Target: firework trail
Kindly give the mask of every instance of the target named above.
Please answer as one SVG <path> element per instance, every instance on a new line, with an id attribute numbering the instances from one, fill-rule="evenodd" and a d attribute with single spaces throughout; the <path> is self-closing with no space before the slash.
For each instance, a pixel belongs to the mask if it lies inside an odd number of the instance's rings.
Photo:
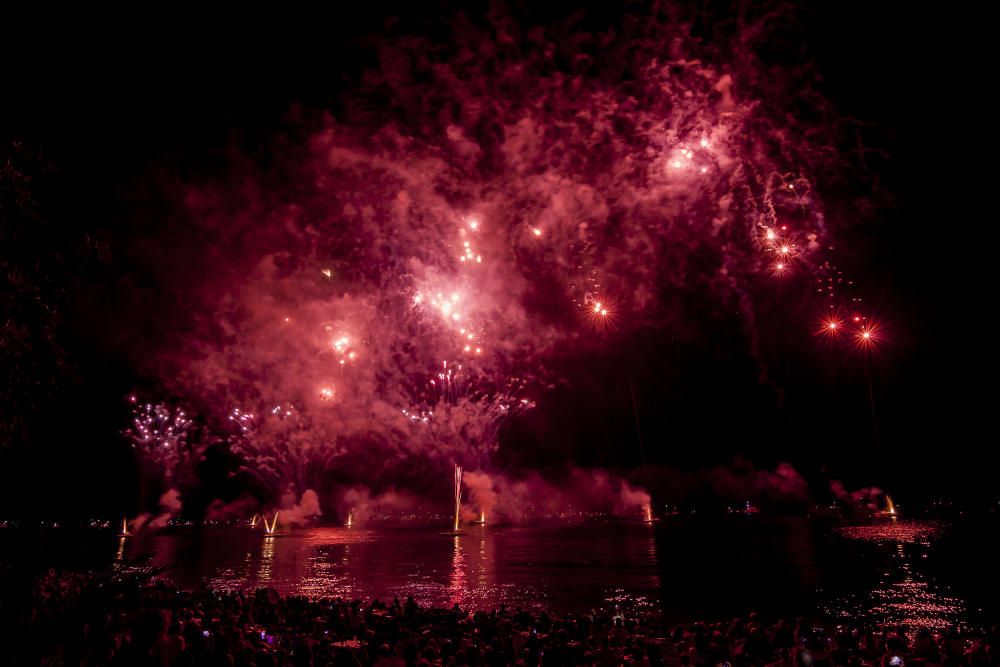
<path id="1" fill-rule="evenodd" d="M 458 531 L 460 527 L 461 515 L 462 485 L 462 467 L 457 465 L 456 464 L 454 471 L 454 499 L 455 505 L 453 530 Z"/>

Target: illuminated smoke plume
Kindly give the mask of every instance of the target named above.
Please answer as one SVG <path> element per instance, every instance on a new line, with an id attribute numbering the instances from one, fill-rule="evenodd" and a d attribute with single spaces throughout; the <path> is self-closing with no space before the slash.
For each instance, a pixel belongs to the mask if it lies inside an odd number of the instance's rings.
<path id="1" fill-rule="evenodd" d="M 152 514 L 144 513 L 135 518 L 132 524 L 132 530 L 136 532 L 144 528 L 155 529 L 162 528 L 166 526 L 170 520 L 179 514 L 182 508 L 180 493 L 175 489 L 170 489 L 160 497 L 158 505 L 158 512 L 155 516 Z"/>
<path id="2" fill-rule="evenodd" d="M 515 477 L 500 475 L 491 476 L 483 472 L 465 473 L 464 480 L 469 490 L 472 507 L 467 508 L 467 518 L 478 519 L 480 511 L 485 511 L 489 522 L 497 521 L 519 523 L 538 518 L 576 518 L 596 514 L 637 517 L 650 502 L 650 496 L 644 491 L 631 486 L 628 482 L 610 473 L 600 470 L 585 470 L 572 468 L 560 479 L 546 479 L 536 473 Z"/>
<path id="3" fill-rule="evenodd" d="M 285 525 L 303 525 L 309 523 L 322 514 L 318 494 L 314 491 L 308 488 L 297 501 L 294 492 L 288 492 L 282 497 L 280 515 L 281 522 Z"/>
<path id="4" fill-rule="evenodd" d="M 853 491 L 848 490 L 840 480 L 833 480 L 829 482 L 830 490 L 834 497 L 848 509 L 863 512 L 881 510 L 886 504 L 886 496 L 884 491 L 877 487 L 866 487 L 857 489 Z"/>
<path id="5" fill-rule="evenodd" d="M 496 492 L 493 488 L 493 482 L 489 475 L 478 471 L 466 471 L 463 475 L 463 482 L 469 493 L 469 500 L 473 509 L 474 519 L 484 515 L 491 520 L 493 519 L 493 511 L 497 498 Z"/>
<path id="6" fill-rule="evenodd" d="M 205 519 L 209 521 L 226 522 L 242 520 L 257 513 L 261 507 L 258 500 L 248 495 L 242 495 L 228 503 L 218 499 L 214 500 L 205 508 Z"/>
<path id="7" fill-rule="evenodd" d="M 773 471 L 755 469 L 744 462 L 730 467 L 718 467 L 706 472 L 706 478 L 715 494 L 719 497 L 737 500 L 750 499 L 757 501 L 784 502 L 793 501 L 803 503 L 810 499 L 810 493 L 808 483 L 793 466 L 787 463 L 779 463 Z"/>
<path id="8" fill-rule="evenodd" d="M 308 140 L 276 137 L 267 168 L 237 157 L 223 179 L 180 186 L 179 223 L 163 225 L 156 246 L 183 249 L 201 270 L 182 277 L 143 247 L 135 255 L 184 308 L 174 314 L 166 345 L 143 358 L 170 393 L 188 398 L 210 422 L 230 429 L 232 446 L 270 497 L 328 489 L 331 474 L 380 488 L 446 478 L 451 465 L 488 469 L 503 427 L 554 382 L 554 360 L 578 357 L 632 331 L 658 325 L 689 336 L 694 325 L 679 315 L 689 294 L 721 311 L 740 313 L 752 353 L 766 371 L 756 312 L 784 282 L 783 302 L 796 304 L 810 323 L 820 314 L 843 319 L 845 333 L 857 334 L 868 320 L 831 256 L 832 230 L 813 176 L 845 170 L 831 145 L 836 123 L 802 76 L 777 77 L 753 56 L 763 25 L 751 25 L 723 48 L 691 37 L 687 23 L 656 15 L 629 17 L 618 33 L 577 33 L 568 55 L 554 31 L 520 26 L 500 12 L 484 27 L 457 17 L 444 38 L 405 36 L 376 40 L 377 60 Z M 512 516 L 538 502 L 541 479 L 526 477 L 497 489 L 496 508 Z M 748 483 L 796 488 L 798 480 L 780 468 L 775 478 Z M 617 488 L 618 505 L 638 504 L 639 492 Z M 793 107 L 816 111 L 797 120 L 787 111 Z"/>
<path id="9" fill-rule="evenodd" d="M 746 459 L 739 458 L 728 464 L 694 470 L 684 470 L 675 466 L 659 465 L 648 466 L 648 476 L 654 494 L 659 502 L 670 503 L 699 503 L 706 500 L 710 503 L 720 500 L 741 503 L 748 501 L 768 509 L 777 507 L 804 510 L 814 499 L 808 482 L 798 470 L 787 462 L 778 463 L 772 468 L 758 467 Z"/>
<path id="10" fill-rule="evenodd" d="M 351 513 L 353 517 L 353 525 L 362 526 L 374 520 L 387 519 L 397 519 L 402 515 L 411 511 L 418 507 L 419 501 L 412 494 L 391 489 L 383 493 L 373 495 L 368 488 L 361 486 L 348 489 L 344 492 L 338 505 L 341 516 L 346 517 Z"/>

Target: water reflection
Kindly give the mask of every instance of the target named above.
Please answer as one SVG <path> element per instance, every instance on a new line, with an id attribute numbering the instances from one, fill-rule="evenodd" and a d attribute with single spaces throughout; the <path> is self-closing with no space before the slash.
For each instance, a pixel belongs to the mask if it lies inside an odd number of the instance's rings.
<path id="1" fill-rule="evenodd" d="M 867 543 L 884 557 L 876 583 L 863 593 L 839 596 L 830 603 L 827 611 L 836 616 L 846 618 L 862 616 L 881 624 L 902 625 L 912 633 L 919 629 L 941 630 L 954 625 L 962 625 L 968 614 L 964 602 L 952 594 L 947 587 L 933 580 L 922 563 L 932 554 L 943 529 L 942 525 L 934 522 L 892 520 L 884 523 L 840 528 L 838 532 L 845 537 Z"/>
<path id="2" fill-rule="evenodd" d="M 170 568 L 166 575 L 182 586 L 198 586 L 202 581 L 222 590 L 250 590 L 267 585 L 282 593 L 322 596 L 391 598 L 411 594 L 422 604 L 486 608 L 501 604 L 538 608 L 554 603 L 572 608 L 591 607 L 606 599 L 636 596 L 655 599 L 660 585 L 654 529 L 646 524 L 608 525 L 598 530 L 584 526 L 521 527 L 477 526 L 458 536 L 443 536 L 432 529 L 363 530 L 356 527 L 310 528 L 278 536 L 264 536 L 258 531 L 244 530 L 146 536 L 130 539 L 124 549 L 130 557 L 152 552 L 159 563 Z"/>
<path id="3" fill-rule="evenodd" d="M 118 537 L 118 545 L 114 560 L 115 564 L 120 564 L 124 557 L 125 551 L 125 547 L 127 538 L 124 534 Z"/>
<path id="4" fill-rule="evenodd" d="M 283 594 L 391 599 L 411 594 L 421 604 L 475 608 L 515 607 L 584 610 L 601 604 L 660 608 L 678 620 L 700 617 L 719 618 L 755 609 L 782 615 L 823 615 L 937 628 L 969 618 L 969 605 L 945 584 L 966 559 L 943 550 L 939 524 L 903 520 L 845 527 L 831 534 L 828 526 L 803 520 L 742 518 L 738 521 L 645 524 L 612 522 L 575 525 L 476 526 L 459 536 L 442 535 L 432 527 L 373 529 L 335 527 L 302 529 L 268 539 L 252 530 L 209 530 L 172 534 L 141 534 L 107 543 L 106 562 L 151 553 L 178 585 L 193 588 L 204 582 L 224 590 L 249 590 L 268 585 Z M 936 567 L 946 581 L 933 576 Z"/>
<path id="5" fill-rule="evenodd" d="M 466 594 L 466 566 L 464 553 L 462 547 L 461 537 L 458 535 L 453 536 L 453 552 L 451 564 L 451 572 L 449 588 L 450 594 L 449 602 L 453 605 L 460 604 L 464 601 Z"/>
<path id="6" fill-rule="evenodd" d="M 263 544 L 259 561 L 258 573 L 256 578 L 259 585 L 266 585 L 271 581 L 272 575 L 272 564 L 274 559 L 275 537 L 271 535 L 267 535 L 263 537 Z"/>

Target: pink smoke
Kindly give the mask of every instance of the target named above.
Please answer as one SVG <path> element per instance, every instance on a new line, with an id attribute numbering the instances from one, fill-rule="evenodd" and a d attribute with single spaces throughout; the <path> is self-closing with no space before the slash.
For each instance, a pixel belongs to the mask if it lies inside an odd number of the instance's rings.
<path id="1" fill-rule="evenodd" d="M 317 493 L 311 489 L 306 489 L 296 503 L 296 495 L 290 491 L 282 496 L 279 518 L 282 524 L 297 526 L 311 523 L 314 519 L 322 514 L 319 497 Z"/>
<path id="2" fill-rule="evenodd" d="M 182 508 L 179 490 L 174 489 L 170 489 L 161 496 L 158 503 L 159 513 L 155 516 L 148 513 L 144 513 L 135 518 L 132 523 L 132 527 L 133 531 L 137 532 L 144 529 L 150 529 L 154 530 L 165 527 L 171 519 L 179 513 Z"/>

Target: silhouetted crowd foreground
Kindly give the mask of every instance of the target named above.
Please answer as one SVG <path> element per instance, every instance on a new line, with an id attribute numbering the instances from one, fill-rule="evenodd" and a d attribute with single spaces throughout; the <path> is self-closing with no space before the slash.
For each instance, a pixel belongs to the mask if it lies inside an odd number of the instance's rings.
<path id="1" fill-rule="evenodd" d="M 246 666 L 263 667 L 349 665 L 493 666 L 506 665 L 669 665 L 685 667 L 832 667 L 836 666 L 911 667 L 997 665 L 998 630 L 972 635 L 953 630 L 935 634 L 923 629 L 909 635 L 901 628 L 869 628 L 847 625 L 824 629 L 799 621 L 766 622 L 755 614 L 728 622 L 669 625 L 655 612 L 598 611 L 560 615 L 502 608 L 489 612 L 421 607 L 411 599 L 367 603 L 328 598 L 282 597 L 268 588 L 250 594 L 179 590 L 161 583 L 81 594 L 86 582 L 83 575 L 52 574 L 39 581 L 30 620 L 31 634 L 13 639 L 29 651 L 19 653 L 10 642 L 3 647 L 15 664 L 113 666 Z"/>

